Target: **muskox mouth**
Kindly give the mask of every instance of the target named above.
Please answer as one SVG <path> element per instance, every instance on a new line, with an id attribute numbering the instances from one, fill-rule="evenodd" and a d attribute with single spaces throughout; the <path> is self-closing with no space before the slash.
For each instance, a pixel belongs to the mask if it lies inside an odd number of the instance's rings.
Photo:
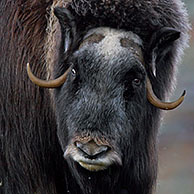
<path id="1" fill-rule="evenodd" d="M 93 140 L 89 140 L 91 141 L 76 141 L 68 145 L 64 155 L 65 158 L 71 158 L 81 166 L 87 170 L 92 171 L 99 171 L 104 170 L 108 168 L 112 165 L 114 164 L 118 165 L 122 165 L 122 161 L 120 155 L 113 148 L 106 144 L 100 144 L 95 142 L 97 141 Z"/>
<path id="2" fill-rule="evenodd" d="M 95 161 L 91 160 L 80 160 L 78 161 L 77 161 L 80 165 L 81 166 L 86 169 L 90 171 L 99 171 L 107 169 L 112 163 L 99 161 L 93 160 Z"/>

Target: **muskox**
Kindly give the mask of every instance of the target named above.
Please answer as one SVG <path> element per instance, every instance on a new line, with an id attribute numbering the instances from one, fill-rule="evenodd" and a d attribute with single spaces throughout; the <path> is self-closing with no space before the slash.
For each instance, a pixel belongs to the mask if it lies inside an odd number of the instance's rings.
<path id="1" fill-rule="evenodd" d="M 0 5 L 1 14 L 0 21 L 0 76 L 1 80 L 0 99 L 0 190 L 5 194 L 150 194 L 154 191 L 157 174 L 157 150 L 156 146 L 157 132 L 161 118 L 161 109 L 168 110 L 176 108 L 184 100 L 184 93 L 176 102 L 165 102 L 173 88 L 178 64 L 188 41 L 188 31 L 190 27 L 184 5 L 181 0 L 148 0 L 125 1 L 119 0 L 68 0 L 40 0 L 19 0 L 15 1 L 1 0 Z"/>

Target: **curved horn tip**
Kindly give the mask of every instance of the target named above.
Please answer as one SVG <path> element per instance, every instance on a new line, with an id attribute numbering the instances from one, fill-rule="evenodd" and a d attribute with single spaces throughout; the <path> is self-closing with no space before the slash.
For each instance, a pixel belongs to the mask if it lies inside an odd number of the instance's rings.
<path id="1" fill-rule="evenodd" d="M 186 90 L 184 90 L 182 94 L 177 101 L 170 103 L 166 103 L 169 104 L 174 104 L 174 106 L 169 106 L 168 108 L 168 106 L 163 109 L 166 110 L 172 110 L 176 108 L 180 105 L 181 105 L 184 100 L 184 98 L 186 95 Z"/>
<path id="2" fill-rule="evenodd" d="M 27 63 L 27 72 L 30 68 L 30 65 L 31 64 Z"/>
<path id="3" fill-rule="evenodd" d="M 179 99 L 173 102 L 163 102 L 159 99 L 157 97 L 154 93 L 149 78 L 147 78 L 147 97 L 149 102 L 154 106 L 160 109 L 167 110 L 172 110 L 179 106 L 184 100 L 185 94 L 186 96 L 186 92 L 185 89 L 181 97 L 179 97 Z"/>
<path id="4" fill-rule="evenodd" d="M 42 80 L 38 78 L 33 74 L 31 70 L 30 65 L 31 64 L 27 63 L 27 71 L 29 79 L 35 84 L 41 87 L 48 88 L 55 88 L 59 87 L 63 84 L 64 84 L 67 78 L 68 72 L 70 71 L 71 67 L 71 65 L 64 74 L 57 78 L 53 80 Z"/>
<path id="5" fill-rule="evenodd" d="M 187 96 L 186 95 L 186 90 L 184 90 L 182 96 L 183 97 Z"/>

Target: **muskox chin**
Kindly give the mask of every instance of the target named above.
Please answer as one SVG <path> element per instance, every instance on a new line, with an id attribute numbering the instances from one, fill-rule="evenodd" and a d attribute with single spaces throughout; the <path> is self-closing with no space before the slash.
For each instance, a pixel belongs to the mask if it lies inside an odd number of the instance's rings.
<path id="1" fill-rule="evenodd" d="M 95 172 L 91 172 L 83 168 L 77 163 L 76 163 L 70 159 L 67 159 L 68 165 L 70 168 L 72 174 L 79 186 L 81 190 L 84 194 L 89 194 L 94 193 L 98 194 L 105 193 L 120 193 L 121 191 L 121 185 L 116 184 L 119 182 L 119 178 L 120 171 L 119 167 L 113 166 L 112 165 L 109 169 L 102 171 Z"/>

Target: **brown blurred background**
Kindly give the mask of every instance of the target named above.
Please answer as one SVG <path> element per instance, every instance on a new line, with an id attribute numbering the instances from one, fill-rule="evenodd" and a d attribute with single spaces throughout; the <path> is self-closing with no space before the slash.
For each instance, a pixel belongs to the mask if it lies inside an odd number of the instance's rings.
<path id="1" fill-rule="evenodd" d="M 187 93 L 184 103 L 178 108 L 165 114 L 164 120 L 159 132 L 159 175 L 157 185 L 157 189 L 156 194 L 194 194 L 194 0 L 182 0 L 184 1 L 189 12 L 190 21 L 192 25 L 193 29 L 191 32 L 190 46 L 185 52 L 184 59 L 180 67 L 179 72 L 178 78 L 177 87 L 174 94 L 171 99 L 174 100 L 179 96 L 180 96 L 184 89 L 186 89 Z"/>

